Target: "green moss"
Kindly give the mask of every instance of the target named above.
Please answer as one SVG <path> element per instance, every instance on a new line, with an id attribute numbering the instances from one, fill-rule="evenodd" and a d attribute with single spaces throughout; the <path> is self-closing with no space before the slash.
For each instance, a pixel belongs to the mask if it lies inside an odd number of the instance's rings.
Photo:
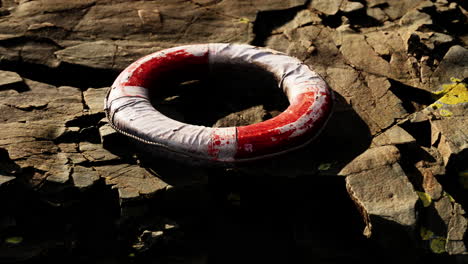
<path id="1" fill-rule="evenodd" d="M 417 191 L 417 193 L 419 197 L 419 198 L 422 202 L 424 207 L 427 207 L 432 203 L 432 199 L 430 195 L 424 192 L 421 192 Z"/>
<path id="2" fill-rule="evenodd" d="M 422 226 L 421 225 L 420 231 L 420 235 L 422 240 L 430 240 L 434 235 L 434 233 L 430 230 Z"/>
<path id="3" fill-rule="evenodd" d="M 329 170 L 331 168 L 332 164 L 330 163 L 323 163 L 318 166 L 318 170 L 323 171 Z"/>
<path id="4" fill-rule="evenodd" d="M 437 237 L 432 239 L 431 240 L 430 245 L 431 251 L 432 251 L 437 254 L 441 254 L 445 252 L 446 252 L 445 247 L 446 243 L 446 239 L 442 237 Z"/>
<path id="5" fill-rule="evenodd" d="M 23 241 L 23 237 L 17 236 L 12 236 L 14 237 L 9 237 L 5 239 L 5 242 L 8 244 L 12 244 L 14 245 L 19 244 Z"/>

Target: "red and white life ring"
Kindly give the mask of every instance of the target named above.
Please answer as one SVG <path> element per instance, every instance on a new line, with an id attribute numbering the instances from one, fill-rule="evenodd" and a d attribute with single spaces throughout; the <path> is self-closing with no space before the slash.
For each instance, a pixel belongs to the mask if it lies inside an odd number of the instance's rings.
<path id="1" fill-rule="evenodd" d="M 268 49 L 242 44 L 211 43 L 184 46 L 167 49 L 146 56 L 133 63 L 121 73 L 115 81 L 105 100 L 105 110 L 111 126 L 120 132 L 142 142 L 154 152 L 167 151 L 190 158 L 227 163 L 257 159 L 278 154 L 304 145 L 310 141 L 321 131 L 332 112 L 333 94 L 331 90 L 322 78 L 299 60 L 282 53 Z M 282 113 L 275 117 L 260 123 L 237 127 L 214 128 L 187 124 L 169 118 L 154 108 L 149 99 L 149 89 L 158 89 L 157 81 L 161 78 L 179 71 L 202 74 L 221 64 L 255 64 L 272 73 L 278 80 L 279 86 L 287 96 L 290 106 Z"/>

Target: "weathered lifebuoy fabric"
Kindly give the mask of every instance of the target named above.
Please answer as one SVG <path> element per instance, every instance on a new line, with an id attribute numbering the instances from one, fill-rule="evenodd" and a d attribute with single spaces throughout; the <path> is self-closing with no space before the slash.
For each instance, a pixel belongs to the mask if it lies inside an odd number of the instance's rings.
<path id="1" fill-rule="evenodd" d="M 148 145 L 156 152 L 162 149 L 174 152 L 191 158 L 223 162 L 232 162 L 262 158 L 290 150 L 306 144 L 318 134 L 325 124 L 331 113 L 334 95 L 324 80 L 299 60 L 273 50 L 240 44 L 229 44 L 213 43 L 177 47 L 156 52 L 140 59 L 132 64 L 121 73 L 115 81 L 105 101 L 105 109 L 111 125 L 120 132 L 139 140 Z M 282 114 L 261 123 L 238 127 L 214 128 L 187 124 L 168 118 L 153 107 L 149 99 L 149 89 L 163 89 L 156 84 L 160 78 L 187 68 L 193 69 L 200 74 L 206 73 L 221 63 L 226 64 L 255 64 L 274 74 L 280 87 L 288 97 L 290 105 Z"/>

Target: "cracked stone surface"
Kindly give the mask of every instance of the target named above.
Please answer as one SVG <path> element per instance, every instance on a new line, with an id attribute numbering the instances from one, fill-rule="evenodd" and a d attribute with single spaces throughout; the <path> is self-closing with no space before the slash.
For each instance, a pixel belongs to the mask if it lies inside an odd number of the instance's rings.
<path id="1" fill-rule="evenodd" d="M 341 6 L 343 1 L 341 0 L 325 1 L 327 0 L 321 0 L 317 1 L 312 1 L 310 7 L 319 11 L 327 15 L 334 15 L 337 13 Z"/>
<path id="2" fill-rule="evenodd" d="M 56 57 L 64 62 L 96 68 L 113 69 L 115 64 L 114 57 L 117 50 L 117 46 L 104 41 L 95 41 L 97 42 L 84 43 L 69 47 L 55 52 Z"/>
<path id="3" fill-rule="evenodd" d="M 347 189 L 352 198 L 361 209 L 365 219 L 369 221 L 364 232 L 366 236 L 371 236 L 373 229 L 379 230 L 374 221 L 378 223 L 378 220 L 373 220 L 373 218 L 381 218 L 408 227 L 413 227 L 416 222 L 416 204 L 418 197 L 411 183 L 402 168 L 398 163 L 400 156 L 398 149 L 392 145 L 369 149 L 346 166 L 341 172 L 346 178 Z"/>
<path id="4" fill-rule="evenodd" d="M 439 66 L 435 69 L 433 74 L 431 80 L 435 85 L 440 85 L 449 82 L 451 77 L 462 78 L 467 78 L 468 74 L 468 50 L 464 47 L 457 45 L 453 45 L 447 52 L 441 62 Z"/>
<path id="5" fill-rule="evenodd" d="M 0 79 L 1 77 L 0 85 L 4 90 L 5 88 L 3 87 L 5 87 L 21 83 L 23 82 L 23 80 L 20 75 L 14 72 L 4 71 L 0 71 Z"/>
<path id="6" fill-rule="evenodd" d="M 248 253 L 254 262 L 341 263 L 343 258 L 354 263 L 428 263 L 466 263 L 468 254 L 466 206 L 468 126 L 467 114 L 468 92 L 467 9 L 466 3 L 458 0 L 416 1 L 390 0 L 353 1 L 349 0 L 269 0 L 265 1 L 231 0 L 112 1 L 108 0 L 44 0 L 24 1 L 2 0 L 0 6 L 0 199 L 0 245 L 0 262 L 43 261 L 58 260 L 56 251 L 70 259 L 80 255 L 86 262 L 135 263 L 240 263 L 238 259 L 227 257 Z M 206 42 L 248 43 L 278 50 L 300 59 L 321 75 L 335 92 L 335 109 L 332 117 L 320 136 L 304 148 L 282 156 L 229 168 L 209 168 L 193 164 L 184 164 L 138 151 L 131 140 L 110 127 L 103 111 L 103 101 L 109 87 L 119 72 L 138 58 L 167 47 Z M 157 104 L 161 111 L 177 120 L 217 127 L 246 125 L 266 120 L 283 112 L 287 105 L 277 91 L 267 90 L 272 84 L 268 77 L 241 72 L 238 76 L 228 70 L 211 83 L 214 99 L 225 97 L 231 101 L 213 104 L 201 82 L 167 86 Z M 240 217 L 240 193 L 246 198 L 242 202 L 244 219 Z M 219 84 L 230 76 L 236 80 L 227 85 Z M 162 223 L 177 223 L 170 232 Z"/>
<path id="7" fill-rule="evenodd" d="M 107 93 L 108 88 L 104 88 L 90 88 L 83 92 L 83 97 L 87 108 L 89 108 L 90 114 L 102 113 L 104 106 L 104 99 Z"/>
<path id="8" fill-rule="evenodd" d="M 416 141 L 413 136 L 412 136 L 406 131 L 404 129 L 397 125 L 395 125 L 381 134 L 375 137 L 374 136 L 373 142 L 376 146 L 391 145 L 406 144 L 413 143 Z"/>
<path id="9" fill-rule="evenodd" d="M 265 117 L 267 113 L 263 107 L 264 106 L 255 106 L 240 112 L 233 113 L 225 117 L 218 120 L 212 127 L 218 127 L 239 126 L 244 126 L 249 124 L 258 123 L 263 121 L 267 119 Z"/>

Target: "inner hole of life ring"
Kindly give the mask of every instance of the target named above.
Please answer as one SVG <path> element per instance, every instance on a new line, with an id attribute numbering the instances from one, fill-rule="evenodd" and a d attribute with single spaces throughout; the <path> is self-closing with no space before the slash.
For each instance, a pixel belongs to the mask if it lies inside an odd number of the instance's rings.
<path id="1" fill-rule="evenodd" d="M 163 114 L 171 118 L 185 123 L 210 127 L 219 127 L 242 126 L 261 122 L 276 116 L 285 110 L 289 105 L 287 97 L 279 87 L 274 75 L 261 67 L 253 64 L 217 64 L 211 66 L 209 70 L 204 72 L 197 69 L 196 77 L 190 67 L 167 74 L 160 80 L 149 89 L 151 101 L 154 107 Z"/>

